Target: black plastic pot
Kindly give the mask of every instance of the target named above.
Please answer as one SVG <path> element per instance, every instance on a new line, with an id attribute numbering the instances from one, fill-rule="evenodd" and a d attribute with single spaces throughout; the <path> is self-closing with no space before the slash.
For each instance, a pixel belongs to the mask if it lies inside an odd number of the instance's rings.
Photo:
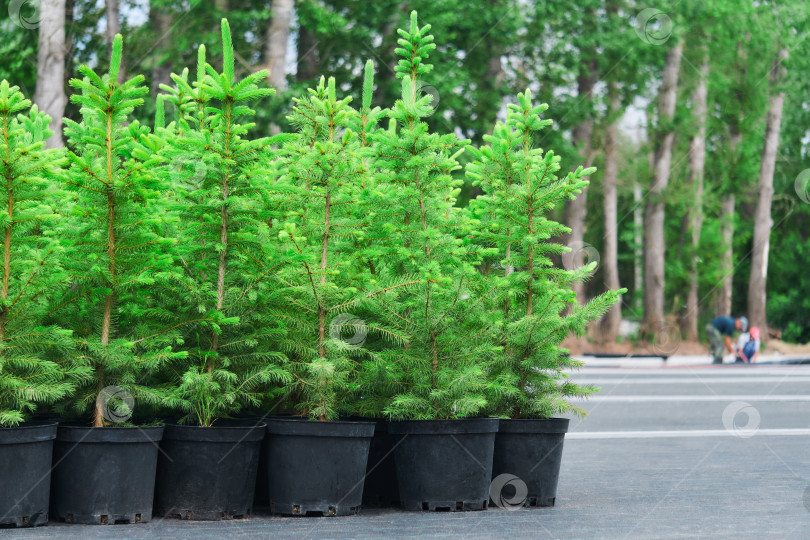
<path id="1" fill-rule="evenodd" d="M 54 466 L 51 493 L 51 513 L 57 519 L 70 523 L 100 524 L 139 523 L 151 520 L 158 445 L 163 433 L 163 426 L 149 427 L 92 427 L 72 425 L 59 425 L 54 450 L 53 462 Z"/>
<path id="2" fill-rule="evenodd" d="M 475 418 L 456 420 L 433 420 L 390 422 L 388 430 L 392 435 L 396 435 L 398 444 L 394 450 L 401 505 L 405 510 L 442 510 L 446 511 L 469 510 L 482 510 L 487 508 L 491 478 L 494 441 L 498 426 L 498 418 Z"/>
<path id="3" fill-rule="evenodd" d="M 256 480 L 254 494 L 254 508 L 262 509 L 260 511 L 269 511 L 270 506 L 268 489 L 269 477 L 269 465 L 268 461 L 269 443 L 268 438 L 266 435 L 260 443 L 260 451 L 259 455 Z M 262 423 L 266 423 L 265 419 Z"/>
<path id="4" fill-rule="evenodd" d="M 372 507 L 382 507 L 399 506 L 399 492 L 394 455 L 394 448 L 398 438 L 388 432 L 388 420 L 376 420 L 374 435 L 371 440 L 362 502 L 363 506 Z"/>
<path id="5" fill-rule="evenodd" d="M 268 457 L 268 437 L 264 436 L 260 446 L 260 457 L 259 457 L 253 506 L 254 512 L 269 512 L 270 507 L 268 490 L 269 478 Z M 269 413 L 264 415 L 252 414 L 245 414 L 243 418 L 255 424 L 256 422 L 267 423 Z M 283 413 L 274 414 L 273 418 L 281 417 L 284 418 L 291 418 L 293 414 Z"/>
<path id="6" fill-rule="evenodd" d="M 325 422 L 308 421 L 304 419 L 271 419 L 267 421 L 268 441 L 267 465 L 269 472 L 268 488 L 271 512 L 279 514 L 305 516 L 319 515 L 324 516 L 349 515 L 358 513 L 363 497 L 363 487 L 370 442 L 376 425 L 372 422 L 351 422 L 347 421 Z"/>
<path id="7" fill-rule="evenodd" d="M 501 420 L 499 430 L 496 439 L 493 466 L 493 479 L 503 474 L 513 475 L 525 483 L 528 491 L 523 506 L 554 506 L 562 456 L 564 437 L 568 429 L 569 419 L 563 418 L 551 418 L 549 419 L 517 419 Z"/>
<path id="8" fill-rule="evenodd" d="M 217 426 L 210 427 L 167 425 L 161 447 L 162 452 L 159 457 L 155 497 L 155 514 L 192 520 L 215 520 L 244 518 L 251 516 L 261 440 L 265 437 L 265 424 L 261 422 L 219 422 Z"/>
<path id="9" fill-rule="evenodd" d="M 18 527 L 43 525 L 48 522 L 49 499 L 53 445 L 58 425 L 54 422 L 31 422 L 18 427 L 0 428 L 0 525 L 13 525 Z"/>

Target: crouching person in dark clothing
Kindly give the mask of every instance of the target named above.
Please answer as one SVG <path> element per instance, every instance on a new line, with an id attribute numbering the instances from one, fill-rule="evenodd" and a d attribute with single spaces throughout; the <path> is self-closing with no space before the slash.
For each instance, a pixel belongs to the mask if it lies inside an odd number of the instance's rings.
<path id="1" fill-rule="evenodd" d="M 745 332 L 749 323 L 746 317 L 733 318 L 726 316 L 719 316 L 712 320 L 706 327 L 706 332 L 710 341 L 710 350 L 714 364 L 722 364 L 724 351 L 732 354 L 735 352 L 732 344 L 731 337 L 735 331 L 740 331 Z"/>

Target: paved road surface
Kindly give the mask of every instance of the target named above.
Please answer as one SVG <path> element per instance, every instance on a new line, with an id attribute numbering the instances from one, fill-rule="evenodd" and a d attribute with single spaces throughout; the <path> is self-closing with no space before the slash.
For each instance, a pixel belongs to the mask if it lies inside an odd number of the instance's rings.
<path id="1" fill-rule="evenodd" d="M 0 530 L 0 538 L 288 538 L 392 538 L 397 537 L 482 538 L 657 539 L 661 538 L 810 539 L 810 366 L 774 365 L 640 369 L 591 367 L 574 375 L 575 380 L 600 386 L 602 391 L 581 406 L 590 414 L 584 420 L 573 419 L 566 441 L 556 508 L 458 513 L 408 513 L 396 510 L 364 510 L 361 516 L 342 518 L 294 518 L 260 517 L 230 522 L 200 523 L 166 520 L 137 525 L 86 526 L 55 524 L 33 530 Z"/>

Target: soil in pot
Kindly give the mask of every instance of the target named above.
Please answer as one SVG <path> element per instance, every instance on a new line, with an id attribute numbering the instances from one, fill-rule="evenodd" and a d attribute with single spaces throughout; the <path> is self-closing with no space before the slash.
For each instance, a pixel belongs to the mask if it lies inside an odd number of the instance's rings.
<path id="1" fill-rule="evenodd" d="M 69 425 L 59 425 L 54 449 L 53 462 L 54 466 L 51 493 L 51 513 L 56 519 L 69 523 L 102 524 L 142 523 L 151 520 L 158 446 L 163 433 L 163 426 L 143 427 L 92 427 Z"/>
<path id="2" fill-rule="evenodd" d="M 523 501 L 514 500 L 519 488 L 515 488 L 515 494 L 493 493 L 493 502 L 500 507 L 512 507 L 516 505 L 545 507 L 554 506 L 555 502 L 565 434 L 568 430 L 569 418 L 551 418 L 549 419 L 527 419 L 501 420 L 498 434 L 496 436 L 493 466 L 493 480 L 502 475 L 511 475 L 518 479 L 502 477 L 512 483 L 525 484 L 526 490 L 519 490 L 526 495 Z"/>
<path id="3" fill-rule="evenodd" d="M 363 507 L 384 507 L 399 506 L 399 491 L 394 458 L 394 448 L 398 438 L 388 433 L 388 420 L 376 420 L 374 435 L 371 441 L 362 500 Z"/>
<path id="4" fill-rule="evenodd" d="M 389 433 L 396 436 L 397 445 L 394 451 L 401 505 L 405 510 L 444 511 L 485 510 L 488 505 L 495 435 L 498 429 L 498 418 L 475 418 L 456 420 L 426 420 L 393 422 L 389 423 Z"/>
<path id="5" fill-rule="evenodd" d="M 246 421 L 220 421 L 213 427 L 167 425 L 161 447 L 162 452 L 159 457 L 155 497 L 155 514 L 189 520 L 214 520 L 247 518 L 251 516 L 261 442 L 265 435 L 265 423 Z"/>
<path id="6" fill-rule="evenodd" d="M 28 422 L 18 427 L 0 428 L 0 506 L 0 527 L 9 526 L 22 527 L 44 525 L 48 520 L 53 444 L 57 430 L 56 422 Z"/>
<path id="7" fill-rule="evenodd" d="M 363 499 L 363 488 L 370 442 L 374 432 L 375 423 L 346 421 L 318 422 L 301 419 L 268 419 L 267 423 L 268 439 L 267 465 L 269 472 L 268 488 L 271 513 L 298 516 L 327 516 L 350 515 L 358 513 Z"/>

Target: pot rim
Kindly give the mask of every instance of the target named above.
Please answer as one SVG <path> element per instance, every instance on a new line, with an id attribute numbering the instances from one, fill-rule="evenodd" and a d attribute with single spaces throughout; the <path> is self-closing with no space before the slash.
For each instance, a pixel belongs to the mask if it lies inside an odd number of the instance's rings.
<path id="1" fill-rule="evenodd" d="M 554 417 L 550 418 L 501 419 L 499 426 L 499 433 L 532 434 L 563 434 L 567 433 L 569 427 L 570 419 L 566 418 Z"/>
<path id="2" fill-rule="evenodd" d="M 248 421 L 241 425 L 216 425 L 206 427 L 202 426 L 178 424 L 167 424 L 164 435 L 164 441 L 206 442 L 235 444 L 261 441 L 264 437 L 266 424 L 262 422 L 254 422 Z"/>
<path id="3" fill-rule="evenodd" d="M 388 433 L 399 435 L 428 435 L 461 434 L 482 434 L 497 433 L 500 418 L 490 417 L 476 417 L 474 418 L 450 419 L 413 420 L 389 421 L 388 426 Z"/>
<path id="4" fill-rule="evenodd" d="M 303 417 L 296 418 L 267 418 L 267 433 L 273 436 L 283 435 L 292 436 L 323 437 L 368 438 L 373 437 L 376 426 L 376 422 L 341 420 L 320 422 Z"/>
<path id="5" fill-rule="evenodd" d="M 98 427 L 69 423 L 59 423 L 57 430 L 57 442 L 90 443 L 120 443 L 124 444 L 139 443 L 155 443 L 161 440 L 165 425 L 149 426 L 110 426 Z"/>
<path id="6" fill-rule="evenodd" d="M 38 420 L 31 420 L 20 425 L 11 427 L 0 427 L 0 445 L 20 444 L 42 442 L 50 441 L 55 439 L 57 435 L 57 429 L 58 423 L 54 421 Z"/>

